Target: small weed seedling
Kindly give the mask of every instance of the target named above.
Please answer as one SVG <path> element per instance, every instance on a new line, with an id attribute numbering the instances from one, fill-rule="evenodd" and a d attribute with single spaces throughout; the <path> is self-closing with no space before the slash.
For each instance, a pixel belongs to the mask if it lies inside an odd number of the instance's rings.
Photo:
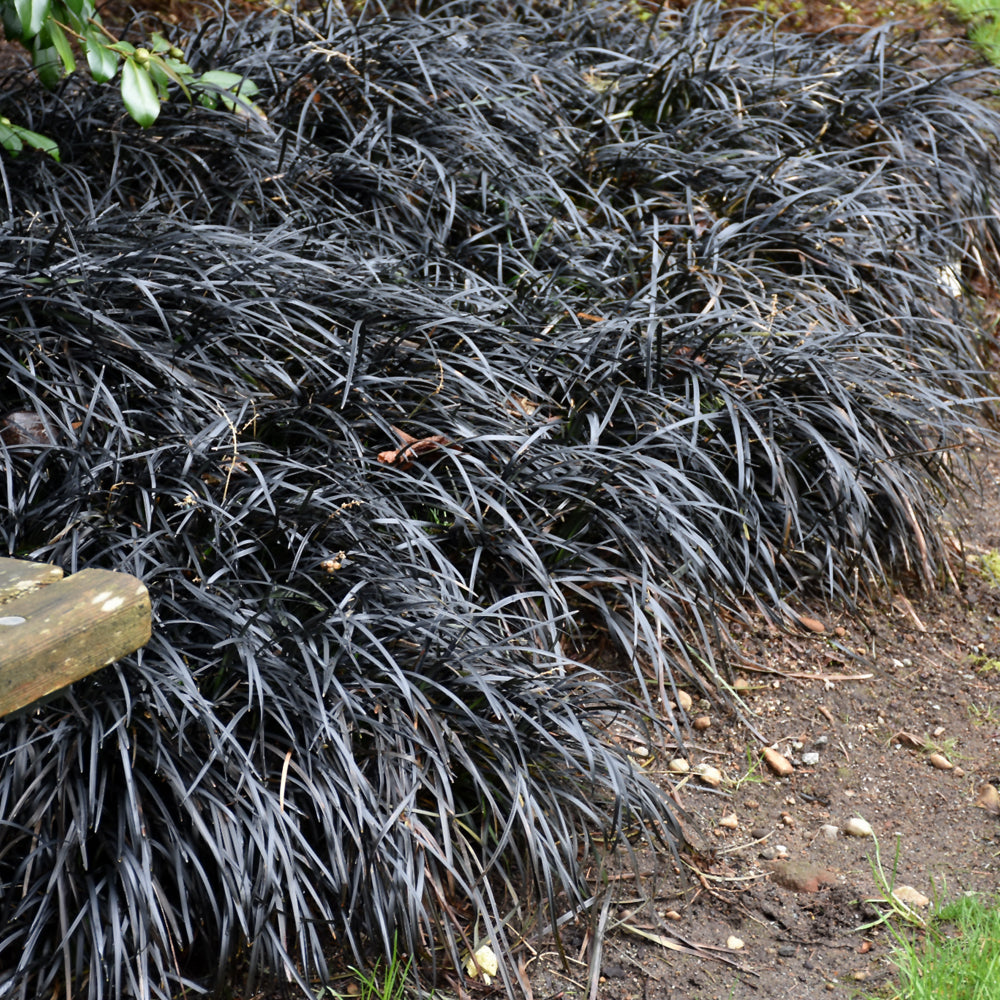
<path id="1" fill-rule="evenodd" d="M 763 766 L 763 758 L 754 753 L 754 749 L 749 746 L 746 749 L 746 755 L 748 767 L 746 773 L 739 777 L 734 782 L 734 791 L 738 791 L 744 783 L 763 783 L 765 780 L 762 770 Z"/>
<path id="2" fill-rule="evenodd" d="M 879 895 L 867 902 L 887 908 L 876 919 L 855 929 L 859 932 L 869 930 L 884 924 L 899 938 L 898 924 L 924 929 L 926 925 L 925 918 L 895 894 L 896 883 L 901 843 L 898 835 L 891 871 L 887 872 L 883 864 L 880 847 L 876 837 L 875 842 L 874 855 L 870 860 L 871 869 Z"/>
<path id="3" fill-rule="evenodd" d="M 401 1000 L 405 993 L 412 961 L 408 958 L 404 964 L 394 945 L 392 957 L 384 973 L 382 971 L 382 960 L 377 961 L 369 973 L 354 967 L 350 971 L 355 975 L 347 990 L 339 991 L 324 986 L 316 995 L 315 1000 Z"/>

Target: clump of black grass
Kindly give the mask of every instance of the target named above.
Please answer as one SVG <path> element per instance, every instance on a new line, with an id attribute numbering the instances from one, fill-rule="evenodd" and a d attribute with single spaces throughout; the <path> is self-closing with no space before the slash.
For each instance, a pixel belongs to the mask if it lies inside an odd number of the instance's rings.
<path id="1" fill-rule="evenodd" d="M 269 977 L 303 986 L 328 978 L 330 955 L 401 949 L 432 971 L 488 940 L 505 956 L 540 899 L 549 912 L 586 906 L 582 870 L 635 831 L 652 841 L 675 839 L 672 810 L 614 737 L 662 710 L 678 742 L 686 730 L 668 700 L 679 682 L 725 697 L 726 677 L 712 650 L 750 600 L 779 616 L 801 598 L 843 601 L 901 571 L 932 583 L 942 558 L 935 514 L 961 468 L 953 457 L 992 389 L 982 361 L 991 345 L 971 316 L 967 286 L 996 272 L 999 121 L 971 73 L 920 67 L 882 30 L 845 43 L 784 35 L 749 20 L 724 30 L 715 7 L 694 6 L 683 19 L 644 24 L 609 5 L 459 4 L 412 16 L 268 15 L 204 29 L 186 43 L 196 70 L 218 61 L 255 79 L 261 115 L 168 104 L 149 133 L 122 119 L 114 96 L 73 81 L 54 97 L 16 89 L 6 99 L 32 129 L 60 136 L 63 164 L 27 157 L 3 163 L 1 414 L 31 413 L 35 432 L 0 434 L 4 479 L 3 545 L 18 556 L 128 570 L 148 583 L 155 605 L 154 637 L 147 650 L 0 725 L 0 987 L 6 996 L 48 996 L 61 982 L 97 1000 Z M 599 625 L 635 667 L 638 698 L 582 665 L 580 622 Z"/>

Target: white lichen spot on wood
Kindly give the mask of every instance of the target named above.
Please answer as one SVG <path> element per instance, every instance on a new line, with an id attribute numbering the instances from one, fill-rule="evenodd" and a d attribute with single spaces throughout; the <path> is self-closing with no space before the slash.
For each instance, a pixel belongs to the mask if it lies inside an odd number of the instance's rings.
<path id="1" fill-rule="evenodd" d="M 101 607 L 101 611 L 105 613 L 110 613 L 122 606 L 125 602 L 125 597 L 117 596 L 106 601 Z"/>
<path id="2" fill-rule="evenodd" d="M 92 599 L 92 604 L 100 604 L 105 601 L 112 597 L 112 593 L 109 591 L 102 591 L 93 598 Z"/>

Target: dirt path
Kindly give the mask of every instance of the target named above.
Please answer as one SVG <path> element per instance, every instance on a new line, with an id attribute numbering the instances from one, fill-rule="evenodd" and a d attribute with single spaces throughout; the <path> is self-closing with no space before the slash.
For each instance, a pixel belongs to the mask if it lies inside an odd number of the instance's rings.
<path id="1" fill-rule="evenodd" d="M 723 772 L 719 789 L 669 773 L 670 747 L 659 749 L 649 769 L 677 794 L 706 835 L 700 856 L 687 856 L 680 875 L 669 858 L 643 858 L 640 886 L 626 868 L 619 873 L 620 891 L 608 914 L 609 933 L 597 996 L 602 1000 L 734 1000 L 795 997 L 799 1000 L 867 995 L 893 980 L 892 937 L 883 929 L 857 931 L 879 914 L 866 900 L 879 895 L 872 869 L 876 841 L 843 833 L 852 816 L 866 820 L 875 831 L 886 873 L 896 886 L 908 885 L 931 900 L 948 901 L 967 891 L 994 893 L 1000 888 L 1000 818 L 976 804 L 978 794 L 1000 774 L 1000 587 L 982 567 L 982 556 L 1000 547 L 1000 472 L 983 463 L 984 497 L 966 513 L 955 537 L 954 583 L 931 594 L 901 593 L 855 617 L 830 613 L 825 634 L 782 635 L 763 626 L 741 636 L 746 699 L 761 733 L 795 764 L 789 777 L 779 777 L 760 760 L 757 745 L 735 721 L 692 706 L 712 722 L 690 749 L 690 764 L 708 763 Z M 587 943 L 582 929 L 570 928 L 565 939 L 573 959 L 565 969 L 552 949 L 529 961 L 534 997 L 587 997 Z M 924 743 L 937 748 L 952 768 L 936 768 Z M 675 950 L 686 945 L 702 946 L 702 955 Z M 744 942 L 739 950 L 725 950 L 732 936 Z M 915 737 L 920 749 L 911 748 L 904 733 Z"/>

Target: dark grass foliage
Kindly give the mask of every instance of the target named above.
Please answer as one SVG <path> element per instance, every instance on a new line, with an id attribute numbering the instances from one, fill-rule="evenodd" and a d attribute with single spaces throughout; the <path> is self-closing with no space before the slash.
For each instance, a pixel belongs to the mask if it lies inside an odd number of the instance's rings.
<path id="1" fill-rule="evenodd" d="M 943 550 L 934 519 L 960 468 L 952 456 L 993 389 L 983 365 L 993 345 L 950 283 L 984 281 L 996 266 L 999 119 L 985 102 L 982 76 L 940 68 L 876 30 L 853 42 L 782 35 L 753 18 L 726 25 L 711 5 L 646 23 L 613 4 L 455 4 L 416 14 L 271 14 L 205 27 L 184 42 L 195 70 L 225 64 L 256 81 L 258 110 L 235 114 L 171 102 L 146 133 L 125 118 L 112 93 L 73 79 L 52 96 L 11 80 L 3 113 L 60 140 L 63 164 L 34 155 L 4 161 L 0 248 L 2 544 L 9 553 L 77 568 L 102 565 L 138 575 L 154 597 L 154 636 L 147 649 L 0 725 L 0 997 L 47 997 L 67 982 L 89 998 L 175 994 L 181 987 L 326 982 L 337 958 L 401 948 L 432 976 L 485 940 L 505 954 L 541 902 L 551 915 L 585 903 L 584 867 L 633 834 L 667 842 L 676 836 L 671 808 L 611 736 L 662 712 L 674 740 L 687 731 L 668 703 L 678 682 L 726 698 L 726 671 L 713 652 L 750 599 L 779 619 L 804 600 L 846 601 L 895 573 L 934 582 Z M 591 629 L 609 634 L 636 676 L 632 695 L 577 661 Z M 19 435 L 14 414 L 34 414 L 43 429 Z"/>

